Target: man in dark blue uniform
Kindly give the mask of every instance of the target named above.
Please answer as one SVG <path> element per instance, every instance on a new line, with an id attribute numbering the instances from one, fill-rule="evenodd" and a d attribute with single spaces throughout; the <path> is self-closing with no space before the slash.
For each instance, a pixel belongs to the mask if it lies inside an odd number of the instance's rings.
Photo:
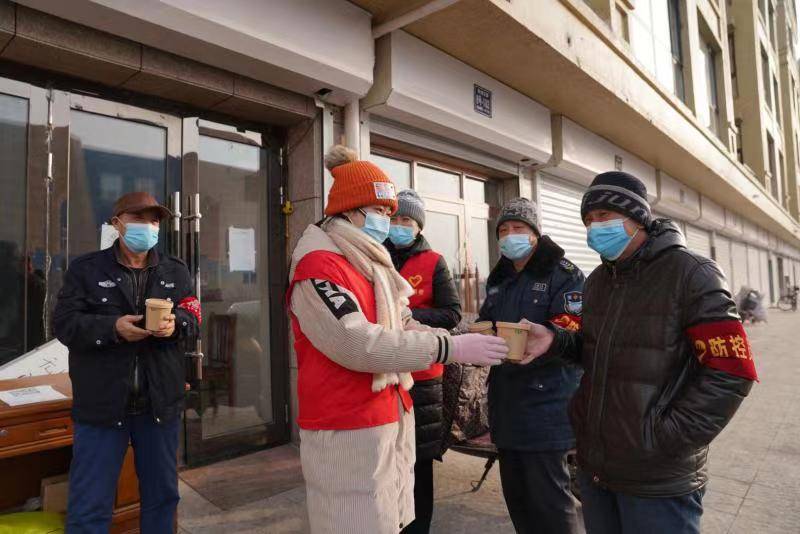
<path id="1" fill-rule="evenodd" d="M 489 409 L 492 440 L 498 449 L 502 487 L 508 509 L 517 533 L 570 534 L 584 532 L 577 509 L 578 503 L 570 491 L 566 455 L 576 444 L 567 413 L 568 401 L 578 386 L 581 374 L 579 369 L 558 359 L 542 360 L 536 362 L 508 363 L 492 368 L 489 380 Z M 481 309 L 479 320 L 510 322 L 518 322 L 524 319 L 534 323 L 550 322 L 572 330 L 580 329 L 584 274 L 564 256 L 564 251 L 547 236 L 542 236 L 536 223 L 536 205 L 529 200 L 517 197 L 503 206 L 496 229 L 502 256 L 488 278 L 486 299 Z"/>
<path id="2" fill-rule="evenodd" d="M 199 302 L 194 295 L 188 269 L 180 259 L 160 255 L 154 248 L 158 240 L 160 220 L 172 214 L 147 193 L 135 192 L 123 196 L 115 204 L 111 221 L 121 236 L 111 248 L 87 254 L 76 259 L 70 265 L 54 311 L 54 329 L 56 337 L 69 348 L 69 371 L 73 389 L 74 447 L 70 470 L 67 530 L 70 534 L 109 533 L 118 476 L 129 442 L 133 447 L 141 501 L 140 529 L 144 534 L 172 532 L 176 507 L 179 499 L 177 477 L 177 447 L 185 381 L 184 354 L 179 348 L 179 341 L 197 334 L 201 318 Z M 175 305 L 174 311 L 152 331 L 144 330 L 145 301 L 149 298 L 170 299 Z"/>

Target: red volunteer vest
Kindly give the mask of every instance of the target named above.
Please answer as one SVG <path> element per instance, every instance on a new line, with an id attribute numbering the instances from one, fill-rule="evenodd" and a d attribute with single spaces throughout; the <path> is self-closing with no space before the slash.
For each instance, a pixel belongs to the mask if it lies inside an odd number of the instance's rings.
<path id="1" fill-rule="evenodd" d="M 400 386 L 390 386 L 377 393 L 372 392 L 373 373 L 356 372 L 339 365 L 315 348 L 302 331 L 295 316 L 290 313 L 298 363 L 298 377 L 299 427 L 308 430 L 346 430 L 380 426 L 398 421 L 398 394 L 406 411 L 411 410 L 412 402 L 410 395 Z M 376 309 L 373 286 L 342 256 L 328 251 L 315 251 L 304 256 L 298 264 L 287 294 L 287 299 L 291 298 L 292 289 L 297 282 L 309 279 L 324 279 L 350 291 L 356 298 L 360 307 L 369 322 L 376 322 Z"/>
<path id="2" fill-rule="evenodd" d="M 409 305 L 410 309 L 421 308 L 433 308 L 433 280 L 436 266 L 441 256 L 432 250 L 428 250 L 415 255 L 408 259 L 399 272 L 410 284 L 414 290 L 414 294 L 409 298 Z M 414 372 L 412 375 L 415 381 L 421 381 L 433 379 L 442 376 L 444 368 L 442 364 L 432 364 L 428 370 Z"/>

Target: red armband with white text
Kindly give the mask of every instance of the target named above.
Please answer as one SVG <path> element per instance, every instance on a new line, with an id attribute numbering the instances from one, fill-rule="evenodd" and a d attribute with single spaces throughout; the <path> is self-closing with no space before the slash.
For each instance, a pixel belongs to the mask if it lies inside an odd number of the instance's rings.
<path id="1" fill-rule="evenodd" d="M 570 331 L 580 331 L 582 323 L 582 318 L 579 316 L 568 314 L 560 314 L 551 318 L 550 322 L 555 325 Z"/>
<path id="2" fill-rule="evenodd" d="M 737 320 L 722 321 L 698 324 L 687 329 L 687 334 L 692 341 L 695 354 L 702 365 L 750 380 L 758 380 L 750 345 L 741 322 Z"/>
<path id="3" fill-rule="evenodd" d="M 202 314 L 200 301 L 196 297 L 192 296 L 191 297 L 187 297 L 180 301 L 177 307 L 186 311 L 194 316 L 198 320 L 198 325 L 202 324 Z"/>

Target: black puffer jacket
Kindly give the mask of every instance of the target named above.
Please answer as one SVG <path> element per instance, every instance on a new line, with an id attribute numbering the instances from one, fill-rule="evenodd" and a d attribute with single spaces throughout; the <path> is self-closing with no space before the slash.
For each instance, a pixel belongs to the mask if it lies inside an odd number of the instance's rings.
<path id="1" fill-rule="evenodd" d="M 416 381 L 410 392 L 414 406 L 416 432 L 417 460 L 428 460 L 441 458 L 442 441 L 444 436 L 442 403 L 443 398 L 442 377 Z M 461 319 L 461 308 L 459 298 L 451 275 L 444 258 L 440 257 L 435 268 L 432 281 L 433 291 L 433 303 L 431 308 L 412 308 L 412 314 L 414 319 L 425 325 L 450 330 L 456 327 Z M 419 235 L 414 243 L 409 247 L 400 250 L 387 240 L 385 245 L 389 251 L 396 269 L 400 271 L 408 260 L 418 254 L 432 250 L 424 236 Z"/>
<path id="2" fill-rule="evenodd" d="M 753 381 L 700 364 L 687 329 L 738 328 L 743 337 L 737 312 L 722 273 L 714 262 L 686 249 L 682 235 L 670 220 L 662 219 L 652 223 L 649 240 L 633 257 L 615 265 L 603 264 L 588 277 L 584 290 L 583 327 L 579 334 L 558 330 L 551 354 L 578 360 L 586 371 L 570 406 L 570 415 L 576 435 L 579 465 L 597 484 L 618 491 L 644 497 L 668 497 L 690 493 L 707 483 L 706 462 L 708 445 L 727 424 L 752 386 Z"/>

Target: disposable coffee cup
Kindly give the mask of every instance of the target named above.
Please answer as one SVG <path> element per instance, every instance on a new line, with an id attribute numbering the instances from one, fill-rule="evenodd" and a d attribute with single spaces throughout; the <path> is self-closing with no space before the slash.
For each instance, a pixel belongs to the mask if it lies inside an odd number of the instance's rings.
<path id="1" fill-rule="evenodd" d="M 509 351 L 507 355 L 506 360 L 513 363 L 521 361 L 524 357 L 530 325 L 520 323 L 496 322 L 497 331 L 497 335 L 506 341 Z"/>
<path id="2" fill-rule="evenodd" d="M 163 320 L 170 315 L 173 307 L 173 302 L 169 300 L 155 298 L 145 299 L 146 310 L 145 327 L 148 331 L 157 331 L 162 320 Z"/>
<path id="3" fill-rule="evenodd" d="M 493 326 L 492 322 L 488 321 L 480 321 L 469 325 L 468 330 L 471 333 L 476 333 L 484 335 L 494 335 Z"/>

